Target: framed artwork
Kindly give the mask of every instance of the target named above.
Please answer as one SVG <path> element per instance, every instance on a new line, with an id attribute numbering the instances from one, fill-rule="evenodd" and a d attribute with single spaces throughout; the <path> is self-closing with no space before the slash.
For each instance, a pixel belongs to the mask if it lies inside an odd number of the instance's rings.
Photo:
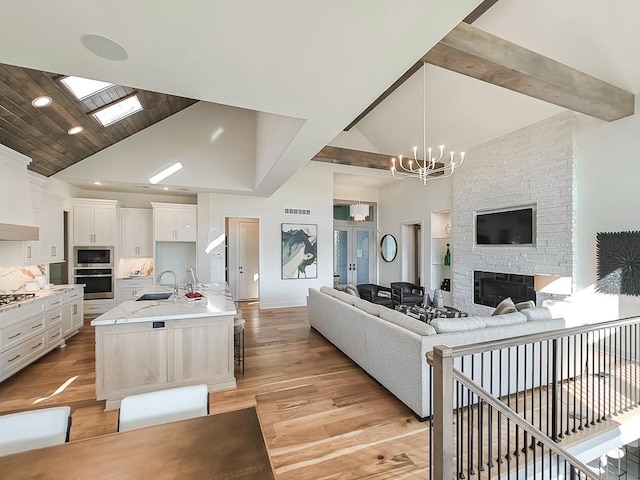
<path id="1" fill-rule="evenodd" d="M 283 223 L 281 227 L 281 265 L 282 279 L 294 279 L 317 278 L 317 224 L 295 224 Z"/>
<path id="2" fill-rule="evenodd" d="M 640 296 L 640 231 L 604 232 L 597 233 L 596 239 L 597 247 L 597 281 L 595 287 L 596 292 L 607 294 Z"/>

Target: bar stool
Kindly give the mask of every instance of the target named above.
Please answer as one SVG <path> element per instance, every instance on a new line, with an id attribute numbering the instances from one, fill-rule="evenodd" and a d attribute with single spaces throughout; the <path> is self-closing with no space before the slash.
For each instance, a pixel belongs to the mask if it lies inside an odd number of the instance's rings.
<path id="1" fill-rule="evenodd" d="M 239 310 L 234 319 L 234 360 L 238 365 L 242 365 L 242 372 L 244 375 L 245 365 L 245 321 L 242 317 L 242 314 Z"/>

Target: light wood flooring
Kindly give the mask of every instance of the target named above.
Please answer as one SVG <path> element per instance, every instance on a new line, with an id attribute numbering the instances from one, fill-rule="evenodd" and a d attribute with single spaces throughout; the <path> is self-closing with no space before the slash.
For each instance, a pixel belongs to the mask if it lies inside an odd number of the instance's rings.
<path id="1" fill-rule="evenodd" d="M 428 478 L 428 424 L 419 422 L 410 410 L 308 325 L 306 307 L 259 310 L 256 303 L 242 302 L 240 308 L 246 321 L 246 370 L 244 375 L 236 368 L 237 390 L 210 394 L 211 414 L 252 406 L 256 407 L 277 478 L 281 480 Z M 69 405 L 72 409 L 71 441 L 116 432 L 117 411 L 103 412 L 104 402 L 95 401 L 94 336 L 92 327 L 85 325 L 77 335 L 68 340 L 66 347 L 55 350 L 0 385 L 0 414 L 56 405 Z"/>

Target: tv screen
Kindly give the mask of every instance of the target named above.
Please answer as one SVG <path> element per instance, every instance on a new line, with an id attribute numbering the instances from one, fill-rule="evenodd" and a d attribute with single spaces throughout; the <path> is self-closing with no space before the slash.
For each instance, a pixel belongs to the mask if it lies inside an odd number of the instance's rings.
<path id="1" fill-rule="evenodd" d="M 488 213 L 480 213 L 476 215 L 476 245 L 533 245 L 534 223 L 533 207 Z"/>

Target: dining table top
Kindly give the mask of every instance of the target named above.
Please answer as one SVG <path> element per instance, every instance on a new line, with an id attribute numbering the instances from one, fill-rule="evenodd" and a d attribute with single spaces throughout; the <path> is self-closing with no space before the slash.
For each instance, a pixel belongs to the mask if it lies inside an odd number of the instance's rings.
<path id="1" fill-rule="evenodd" d="M 275 479 L 255 407 L 118 433 L 106 435 L 0 457 L 0 478 L 15 479 L 171 479 Z"/>

